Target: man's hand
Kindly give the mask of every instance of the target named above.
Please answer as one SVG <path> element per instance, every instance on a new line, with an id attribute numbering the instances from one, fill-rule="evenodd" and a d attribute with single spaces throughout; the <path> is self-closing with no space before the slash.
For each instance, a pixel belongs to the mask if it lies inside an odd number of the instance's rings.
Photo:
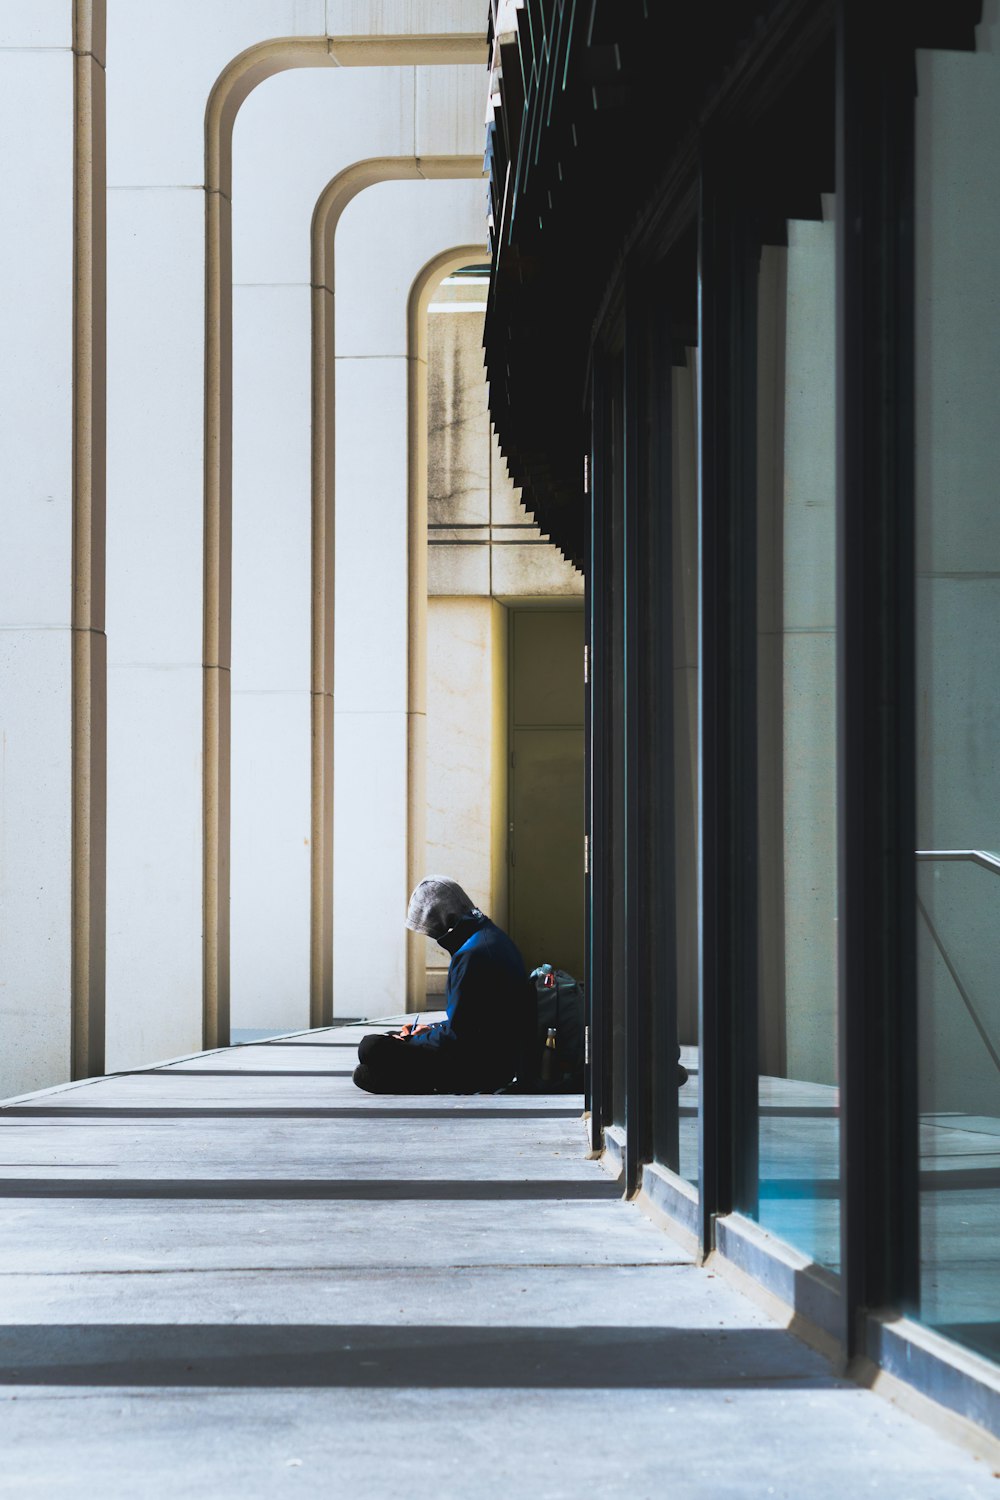
<path id="1" fill-rule="evenodd" d="M 417 1034 L 428 1031 L 430 1027 L 429 1023 L 423 1023 L 403 1027 L 400 1032 L 393 1034 L 400 1039 L 408 1039 Z"/>

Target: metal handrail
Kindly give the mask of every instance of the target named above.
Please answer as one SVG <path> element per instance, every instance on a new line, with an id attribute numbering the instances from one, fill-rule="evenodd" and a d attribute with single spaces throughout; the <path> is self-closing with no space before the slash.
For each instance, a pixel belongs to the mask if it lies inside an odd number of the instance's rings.
<path id="1" fill-rule="evenodd" d="M 951 850 L 916 850 L 916 860 L 927 861 L 966 861 L 975 863 L 994 873 L 1000 874 L 1000 855 L 987 851 L 970 849 L 966 850 L 955 849 Z"/>
<path id="2" fill-rule="evenodd" d="M 1000 1073 L 1000 1054 L 962 981 L 922 900 L 918 895 L 917 904 L 935 944 L 971 1019 L 996 1068 Z M 1000 856 L 987 851 L 977 850 L 917 850 L 916 859 L 922 861 L 961 861 L 974 863 L 993 873 L 1000 874 Z"/>

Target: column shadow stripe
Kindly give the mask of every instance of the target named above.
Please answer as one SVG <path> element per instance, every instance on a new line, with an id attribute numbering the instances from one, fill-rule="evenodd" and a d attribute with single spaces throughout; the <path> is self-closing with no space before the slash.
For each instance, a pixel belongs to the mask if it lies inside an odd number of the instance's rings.
<path id="1" fill-rule="evenodd" d="M 835 1376 L 825 1360 L 782 1329 L 723 1330 L 604 1326 L 556 1327 L 469 1327 L 441 1326 L 162 1324 L 35 1325 L 0 1327 L 0 1385 L 147 1387 L 486 1389 L 721 1389 L 755 1387 L 834 1390 L 855 1388 Z"/>
<path id="2" fill-rule="evenodd" d="M 519 1109 L 444 1107 L 316 1106 L 263 1107 L 221 1106 L 217 1108 L 177 1106 L 150 1107 L 118 1106 L 70 1106 L 62 1108 L 34 1108 L 30 1106 L 13 1106 L 0 1111 L 0 1126 L 8 1119 L 48 1124 L 87 1119 L 115 1119 L 124 1124 L 132 1120 L 153 1119 L 361 1119 L 454 1120 L 460 1122 L 510 1120 L 580 1120 L 582 1105 L 565 1109 Z"/>
<path id="3" fill-rule="evenodd" d="M 539 1201 L 550 1200 L 603 1201 L 622 1198 L 620 1185 L 610 1181 L 547 1180 L 527 1181 L 404 1179 L 371 1180 L 325 1179 L 74 1179 L 54 1178 L 0 1179 L 0 1199 L 49 1198 L 161 1200 L 378 1201 Z"/>
<path id="4" fill-rule="evenodd" d="M 167 1077 L 194 1078 L 215 1078 L 222 1077 L 245 1078 L 321 1078 L 328 1079 L 353 1077 L 353 1069 L 296 1070 L 292 1069 L 244 1069 L 240 1068 L 224 1069 L 179 1068 L 165 1067 L 166 1068 L 127 1070 L 107 1075 L 108 1080 L 133 1077 L 162 1079 Z"/>

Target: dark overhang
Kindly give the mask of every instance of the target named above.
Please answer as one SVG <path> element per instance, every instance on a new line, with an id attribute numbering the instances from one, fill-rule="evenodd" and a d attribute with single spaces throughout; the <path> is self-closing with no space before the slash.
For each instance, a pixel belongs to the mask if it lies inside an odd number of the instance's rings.
<path id="1" fill-rule="evenodd" d="M 713 4 L 671 4 L 666 0 L 490 0 L 489 30 L 491 79 L 486 158 L 490 184 L 491 286 L 484 330 L 491 414 L 512 479 L 545 533 L 576 563 L 583 562 L 587 377 L 596 335 L 607 330 L 627 265 L 662 257 L 694 220 L 702 142 L 712 131 L 756 124 L 832 34 L 837 0 L 714 0 Z M 980 7 L 976 0 L 923 0 L 905 13 L 917 45 L 971 48 Z M 765 215 L 808 216 L 808 206 L 795 204 L 795 167 L 782 179 L 782 202 L 761 205 Z M 873 0 L 873 24 L 892 24 L 893 8 Z M 796 143 L 781 143 L 794 160 Z"/>

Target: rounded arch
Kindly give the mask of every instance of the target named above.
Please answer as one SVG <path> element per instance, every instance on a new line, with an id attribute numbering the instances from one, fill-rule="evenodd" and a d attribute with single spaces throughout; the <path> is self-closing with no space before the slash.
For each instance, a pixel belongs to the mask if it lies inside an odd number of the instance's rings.
<path id="1" fill-rule="evenodd" d="M 233 58 L 220 74 L 209 95 L 206 111 L 206 191 L 231 196 L 233 127 L 240 108 L 258 84 L 280 72 L 298 68 L 453 65 L 483 62 L 484 38 L 479 33 L 447 35 L 391 36 L 323 36 L 270 38 L 252 46 Z"/>
<path id="2" fill-rule="evenodd" d="M 229 1034 L 229 914 L 231 572 L 232 524 L 232 223 L 231 203 L 233 126 L 241 106 L 260 82 L 291 68 L 456 65 L 482 62 L 483 42 L 480 33 L 448 35 L 271 38 L 243 51 L 223 69 L 209 95 L 205 119 L 205 187 L 206 201 L 203 642 L 203 1045 L 210 1048 L 227 1043 Z"/>
<path id="3" fill-rule="evenodd" d="M 428 380 L 427 375 L 428 324 L 427 313 L 432 294 L 446 276 L 467 265 L 483 262 L 487 254 L 485 242 L 444 249 L 423 266 L 411 285 L 407 306 L 408 387 L 407 394 L 408 508 L 408 651 L 407 674 L 408 722 L 407 745 L 407 863 L 409 892 L 423 876 L 426 844 L 426 743 L 427 523 L 428 516 L 427 465 Z M 423 939 L 417 934 L 407 932 L 407 1006 L 411 1010 L 424 1008 L 426 985 Z"/>
<path id="4" fill-rule="evenodd" d="M 333 775 L 334 602 L 334 426 L 336 422 L 336 372 L 334 336 L 334 286 L 336 282 L 336 229 L 346 205 L 365 189 L 383 181 L 451 180 L 482 177 L 484 160 L 477 156 L 380 156 L 356 162 L 332 178 L 318 197 L 312 219 L 312 668 L 312 843 L 310 847 L 310 904 L 309 1017 L 311 1026 L 328 1026 L 333 1018 Z M 409 580 L 408 747 L 408 827 L 405 832 L 409 872 L 423 861 L 423 709 L 424 659 L 427 599 L 427 303 L 434 288 L 449 271 L 484 257 L 487 248 L 480 244 L 440 252 L 419 271 L 406 302 L 406 353 L 408 357 L 408 396 L 406 400 Z M 414 944 L 408 941 L 407 1002 L 420 998 L 424 971 L 415 979 Z"/>

